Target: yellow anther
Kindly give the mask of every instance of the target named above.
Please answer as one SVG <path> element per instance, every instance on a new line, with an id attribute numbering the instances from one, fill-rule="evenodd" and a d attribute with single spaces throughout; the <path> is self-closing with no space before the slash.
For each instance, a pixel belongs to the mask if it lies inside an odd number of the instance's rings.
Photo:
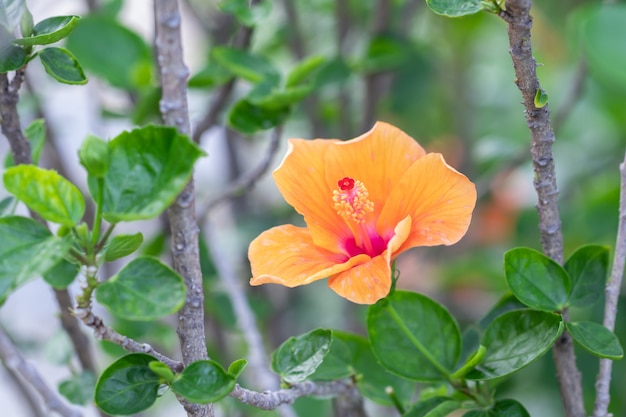
<path id="1" fill-rule="evenodd" d="M 341 217 L 359 224 L 364 222 L 366 214 L 374 210 L 374 203 L 369 198 L 369 193 L 363 182 L 346 177 L 337 182 L 339 189 L 333 191 L 334 208 Z"/>

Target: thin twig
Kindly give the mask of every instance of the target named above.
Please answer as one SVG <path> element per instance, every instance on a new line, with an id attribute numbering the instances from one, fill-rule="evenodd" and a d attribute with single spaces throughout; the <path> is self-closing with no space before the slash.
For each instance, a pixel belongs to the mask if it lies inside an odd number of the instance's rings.
<path id="1" fill-rule="evenodd" d="M 623 162 L 620 165 L 620 172 L 621 176 L 619 218 L 614 257 L 612 269 L 609 281 L 605 290 L 605 308 L 603 324 L 609 331 L 614 331 L 618 305 L 618 301 L 626 260 L 626 154 Z M 593 417 L 613 417 L 608 412 L 608 408 L 610 401 L 610 386 L 612 365 L 613 361 L 608 359 L 601 359 L 598 373 L 596 381 L 596 398 Z"/>
<path id="2" fill-rule="evenodd" d="M 538 198 L 537 206 L 542 247 L 545 254 L 561 265 L 563 262 L 563 242 L 558 204 L 558 191 L 552 149 L 555 137 L 550 121 L 550 112 L 548 103 L 541 107 L 536 107 L 534 101 L 537 93 L 542 91 L 536 72 L 536 63 L 532 54 L 531 36 L 532 18 L 530 14 L 532 0 L 506 0 L 505 9 L 499 14 L 508 24 L 508 35 L 510 43 L 510 52 L 516 77 L 516 83 L 522 94 L 526 120 L 532 136 L 531 153 L 535 175 L 534 185 Z M 567 331 L 554 344 L 553 351 L 562 400 L 566 417 L 586 417 L 583 400 L 581 375 L 577 367 L 572 338 Z M 568 321 L 568 311 L 562 311 L 564 319 Z"/>
<path id="3" fill-rule="evenodd" d="M 101 317 L 96 315 L 89 309 L 76 308 L 73 314 L 87 326 L 93 329 L 94 335 L 99 339 L 108 341 L 120 346 L 128 352 L 139 353 L 143 353 L 151 355 L 166 365 L 174 372 L 180 373 L 184 367 L 183 363 L 172 359 L 165 355 L 157 351 L 150 345 L 146 343 L 140 343 L 126 336 L 120 334 L 105 324 Z"/>
<path id="4" fill-rule="evenodd" d="M 217 196 L 208 201 L 200 211 L 202 217 L 206 217 L 211 211 L 221 204 L 250 190 L 256 183 L 267 171 L 270 167 L 274 157 L 277 153 L 282 133 L 282 126 L 277 126 L 272 132 L 269 146 L 262 160 L 256 168 L 243 175 L 231 184 L 227 189 Z"/>
<path id="5" fill-rule="evenodd" d="M 13 370 L 23 377 L 41 396 L 44 402 L 46 408 L 59 414 L 65 417 L 81 417 L 82 413 L 75 409 L 68 406 L 54 390 L 50 388 L 32 364 L 28 363 L 21 355 L 10 339 L 0 326 L 0 356 L 6 367 Z"/>
<path id="6" fill-rule="evenodd" d="M 177 330 L 184 364 L 208 358 L 205 339 L 204 322 L 204 302 L 203 285 L 199 254 L 198 229 L 195 212 L 194 182 L 192 178 L 168 210 L 172 238 L 171 247 L 174 269 L 184 278 L 187 290 L 186 302 L 179 312 Z M 181 35 L 181 18 L 177 0 L 154 0 L 155 24 L 155 46 L 162 91 L 160 109 L 164 123 L 175 127 L 183 134 L 190 135 L 190 128 L 187 101 L 187 79 L 190 72 L 183 62 L 183 51 Z M 213 405 L 193 405 L 185 401 L 181 401 L 189 417 L 213 417 L 215 413 Z"/>
<path id="7" fill-rule="evenodd" d="M 354 389 L 354 383 L 350 380 L 339 380 L 328 382 L 317 382 L 307 381 L 293 385 L 289 388 L 276 391 L 257 392 L 243 388 L 237 384 L 233 390 L 229 395 L 244 404 L 247 404 L 265 410 L 273 410 L 284 404 L 291 404 L 298 398 L 305 396 L 310 396 L 331 397 Z"/>

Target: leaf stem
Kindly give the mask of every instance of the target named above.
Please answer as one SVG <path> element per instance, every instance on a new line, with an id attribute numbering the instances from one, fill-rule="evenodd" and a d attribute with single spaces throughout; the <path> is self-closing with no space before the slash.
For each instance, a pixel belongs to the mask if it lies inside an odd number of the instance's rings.
<path id="1" fill-rule="evenodd" d="M 102 208 L 104 193 L 104 178 L 99 177 L 101 178 L 97 178 L 97 194 L 95 204 L 96 202 L 96 209 L 92 232 L 91 240 L 92 246 L 94 249 L 94 254 L 98 252 L 95 250 L 99 237 L 102 220 Z"/>

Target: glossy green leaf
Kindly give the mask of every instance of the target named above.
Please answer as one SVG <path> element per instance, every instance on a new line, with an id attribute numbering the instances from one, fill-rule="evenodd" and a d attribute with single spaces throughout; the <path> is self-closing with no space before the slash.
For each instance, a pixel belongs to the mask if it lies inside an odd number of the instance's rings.
<path id="1" fill-rule="evenodd" d="M 283 380 L 289 383 L 293 383 L 302 382 L 315 372 L 316 368 L 320 365 L 329 351 L 332 339 L 330 330 L 317 329 L 305 334 L 290 338 L 286 341 L 272 354 L 271 363 L 272 370 L 276 373 L 280 375 Z"/>
<path id="2" fill-rule="evenodd" d="M 88 80 L 86 77 L 80 64 L 72 54 L 67 50 L 63 48 L 49 47 L 40 51 L 38 55 L 47 73 L 60 82 L 66 84 L 86 84 Z"/>
<path id="3" fill-rule="evenodd" d="M 237 379 L 245 369 L 246 368 L 248 363 L 247 360 L 243 359 L 239 359 L 230 364 L 230 365 L 228 369 L 228 374 L 229 374 L 234 377 L 233 378 Z"/>
<path id="4" fill-rule="evenodd" d="M 88 135 L 83 142 L 78 152 L 79 160 L 81 164 L 87 171 L 89 175 L 98 178 L 103 177 L 108 171 L 110 164 L 110 158 L 109 147 L 107 142 L 93 135 Z"/>
<path id="5" fill-rule="evenodd" d="M 148 364 L 151 371 L 153 372 L 161 378 L 168 384 L 174 380 L 175 376 L 172 370 L 165 364 L 159 361 L 153 361 Z"/>
<path id="6" fill-rule="evenodd" d="M 586 350 L 596 356 L 615 360 L 623 358 L 623 350 L 618 339 L 615 334 L 602 325 L 592 322 L 567 322 L 566 328 L 576 342 Z"/>
<path id="7" fill-rule="evenodd" d="M 96 383 L 96 379 L 93 373 L 86 371 L 81 373 L 63 381 L 59 385 L 59 393 L 65 397 L 71 403 L 79 405 L 86 405 L 93 400 Z"/>
<path id="8" fill-rule="evenodd" d="M 123 234 L 114 236 L 104 250 L 104 262 L 111 262 L 115 260 L 129 255 L 137 250 L 143 242 L 143 236 L 140 232 L 135 234 L 129 235 Z"/>
<path id="9" fill-rule="evenodd" d="M 267 83 L 262 82 L 258 84 L 252 92 L 247 96 L 246 100 L 253 105 L 260 107 L 266 110 L 273 111 L 279 113 L 283 112 L 290 106 L 301 101 L 310 94 L 313 88 L 312 85 L 306 85 L 290 87 L 283 90 L 273 87 Z"/>
<path id="10" fill-rule="evenodd" d="M 233 106 L 228 115 L 228 123 L 234 129 L 245 134 L 252 134 L 262 130 L 267 130 L 284 122 L 290 113 L 289 107 L 275 110 L 254 105 L 245 99 L 239 101 Z"/>
<path id="11" fill-rule="evenodd" d="M 113 16 L 99 15 L 91 15 L 81 19 L 80 24 L 67 39 L 67 47 L 76 57 L 86 70 L 102 78 L 114 86 L 127 89 L 137 89 L 151 84 L 153 77 L 153 62 L 151 49 L 141 36 L 122 25 Z M 103 53 L 103 51 L 115 51 L 115 53 Z"/>
<path id="12" fill-rule="evenodd" d="M 231 72 L 223 66 L 216 63 L 210 62 L 203 68 L 189 79 L 188 86 L 191 88 L 201 88 L 210 89 L 223 84 L 230 80 L 233 76 Z"/>
<path id="13" fill-rule="evenodd" d="M 608 84 L 626 88 L 626 73 L 620 69 L 626 67 L 626 54 L 622 46 L 626 43 L 626 27 L 624 23 L 626 19 L 626 4 L 617 3 L 601 5 L 591 10 L 585 22 L 581 25 L 582 45 L 586 61 L 591 69 L 591 73 L 595 75 L 597 79 Z"/>
<path id="14" fill-rule="evenodd" d="M 529 248 L 515 248 L 505 253 L 505 271 L 507 283 L 509 287 L 521 302 L 532 308 L 547 311 L 559 311 L 567 306 L 571 290 L 571 283 L 569 275 L 561 266 L 541 253 Z"/>
<path id="15" fill-rule="evenodd" d="M 345 378 L 354 374 L 353 361 L 353 353 L 350 347 L 336 330 L 331 330 L 332 342 L 328 353 L 321 364 L 308 379 L 315 380 L 330 381 Z"/>
<path id="16" fill-rule="evenodd" d="M 345 365 L 350 375 L 354 375 L 360 393 L 365 397 L 379 404 L 390 406 L 395 406 L 387 391 L 388 387 L 392 388 L 398 400 L 404 407 L 409 404 L 416 390 L 415 382 L 393 375 L 383 368 L 378 362 L 367 339 L 361 336 L 335 330 L 332 330 L 332 338 L 331 351 L 324 360 L 331 359 L 337 367 L 341 366 L 341 362 L 345 361 Z M 340 358 L 335 361 L 333 350 L 338 344 L 349 351 L 350 359 Z M 319 374 L 315 373 L 309 379 L 314 379 Z M 317 370 L 323 370 L 324 363 Z M 340 378 L 340 371 L 334 375 Z"/>
<path id="17" fill-rule="evenodd" d="M 129 320 L 140 320 L 144 321 L 153 320 L 176 312 L 184 304 L 186 291 L 183 279 L 174 271 L 155 258 L 147 257 L 138 257 L 128 264 L 109 280 L 99 285 L 96 291 L 96 299 L 114 314 Z"/>
<path id="18" fill-rule="evenodd" d="M 250 82 L 257 83 L 263 80 L 270 80 L 274 85 L 278 84 L 280 77 L 278 70 L 267 60 L 259 55 L 240 49 L 229 47 L 216 47 L 212 49 L 212 57 L 217 62 L 239 77 Z"/>
<path id="19" fill-rule="evenodd" d="M 326 62 L 325 56 L 315 55 L 306 58 L 295 66 L 288 74 L 285 86 L 288 88 L 303 84 L 309 80 Z"/>
<path id="20" fill-rule="evenodd" d="M 71 263 L 64 259 L 61 259 L 56 265 L 46 272 L 43 275 L 44 280 L 54 288 L 57 289 L 65 289 L 72 283 L 78 274 L 79 270 L 78 265 Z"/>
<path id="21" fill-rule="evenodd" d="M 78 188 L 53 170 L 47 170 L 31 165 L 19 165 L 7 169 L 4 174 L 4 185 L 7 190 L 46 220 L 70 227 L 76 225 L 83 216 L 85 209 L 84 199 Z"/>
<path id="22" fill-rule="evenodd" d="M 37 165 L 45 143 L 46 134 L 45 119 L 37 119 L 24 129 L 24 134 L 30 143 L 32 162 L 33 160 L 33 165 Z M 9 153 L 5 161 L 5 168 L 15 165 L 11 153 Z"/>
<path id="23" fill-rule="evenodd" d="M 481 0 L 426 0 L 427 5 L 434 13 L 449 17 L 458 17 L 477 13 L 481 11 L 483 7 Z"/>
<path id="24" fill-rule="evenodd" d="M 95 404 L 104 412 L 114 415 L 129 415 L 138 413 L 150 407 L 156 400 L 161 378 L 150 370 L 149 364 L 157 359 L 149 355 L 136 353 L 122 357 L 110 365 L 101 375 L 96 385 L 95 394 Z"/>
<path id="25" fill-rule="evenodd" d="M 396 291 L 390 296 L 381 300 L 369 308 L 367 322 L 369 336 L 373 351 L 382 365 L 390 371 L 403 377 L 421 381 L 437 381 L 447 378 L 456 364 L 461 350 L 461 336 L 457 323 L 446 309 L 434 301 L 420 294 L 402 291 Z"/>
<path id="26" fill-rule="evenodd" d="M 150 125 L 130 132 L 124 132 L 109 142 L 110 156 L 110 166 L 104 178 L 105 182 L 103 213 L 105 219 L 113 223 L 154 218 L 170 206 L 188 182 L 193 172 L 194 162 L 205 153 L 186 136 L 181 134 L 174 128 Z M 91 194 L 96 195 L 96 179 L 90 176 L 88 183 Z"/>
<path id="27" fill-rule="evenodd" d="M 171 385 L 173 391 L 192 402 L 204 404 L 214 402 L 224 397 L 230 393 L 235 385 L 235 378 L 229 374 L 217 363 L 211 360 L 201 360 L 189 364 L 175 379 Z"/>
<path id="28" fill-rule="evenodd" d="M 604 246 L 594 245 L 588 245 L 580 248 L 574 252 L 566 262 L 564 266 L 572 281 L 572 289 L 570 299 L 570 304 L 579 307 L 590 305 L 602 297 L 606 284 L 608 271 L 609 257 L 609 248 Z"/>
<path id="29" fill-rule="evenodd" d="M 0 300 L 4 300 L 11 290 L 31 279 L 35 278 L 54 267 L 67 253 L 72 245 L 70 240 L 53 236 L 43 225 L 31 219 L 18 216 L 8 216 L 0 218 L 0 275 Z"/>
<path id="30" fill-rule="evenodd" d="M 5 26 L 10 32 L 19 25 L 23 13 L 26 8 L 26 0 L 0 0 L 0 24 Z"/>
<path id="31" fill-rule="evenodd" d="M 24 46 L 45 45 L 57 42 L 66 37 L 75 29 L 79 22 L 80 18 L 77 16 L 55 16 L 43 20 L 35 25 L 32 30 L 32 36 L 13 40 L 14 43 Z"/>
<path id="32" fill-rule="evenodd" d="M 423 416 L 426 417 L 447 417 L 453 412 L 461 408 L 462 407 L 462 403 L 458 401 L 454 400 L 449 400 L 443 402 L 435 407 Z"/>
<path id="33" fill-rule="evenodd" d="M 449 397 L 437 396 L 425 400 L 419 401 L 413 404 L 410 409 L 403 414 L 402 417 L 424 417 L 428 415 L 428 413 L 434 410 L 443 405 L 444 409 L 449 406 L 448 404 L 452 402 L 458 403 Z M 453 411 L 459 408 L 458 406 L 450 411 Z"/>
<path id="34" fill-rule="evenodd" d="M 530 415 L 520 403 L 512 399 L 498 400 L 491 408 L 483 410 L 471 410 L 464 414 L 463 417 L 530 417 Z"/>
<path id="35" fill-rule="evenodd" d="M 514 372 L 522 368 L 541 356 L 550 349 L 563 330 L 564 325 L 560 315 L 536 310 L 516 310 L 504 314 L 495 319 L 487 328 L 480 344 L 486 347 L 486 352 L 480 365 L 466 376 L 469 379 L 485 380 L 500 377 Z"/>

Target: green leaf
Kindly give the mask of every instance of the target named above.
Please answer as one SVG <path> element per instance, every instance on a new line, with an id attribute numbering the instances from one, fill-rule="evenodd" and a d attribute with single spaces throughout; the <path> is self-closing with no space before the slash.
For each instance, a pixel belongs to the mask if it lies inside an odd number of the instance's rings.
<path id="1" fill-rule="evenodd" d="M 306 85 L 290 87 L 283 90 L 273 87 L 269 83 L 261 82 L 256 86 L 246 98 L 249 103 L 267 110 L 279 113 L 283 112 L 290 106 L 299 102 L 311 93 L 313 88 L 312 85 Z"/>
<path id="2" fill-rule="evenodd" d="M 349 377 L 354 373 L 353 364 L 353 353 L 348 344 L 343 340 L 344 338 L 335 330 L 331 330 L 332 342 L 328 353 L 321 364 L 308 379 L 319 381 L 330 381 Z"/>
<path id="3" fill-rule="evenodd" d="M 63 48 L 49 47 L 40 51 L 38 55 L 47 73 L 61 83 L 73 85 L 76 84 L 86 84 L 88 80 L 85 75 L 81 66 L 74 56 L 67 50 Z"/>
<path id="4" fill-rule="evenodd" d="M 18 216 L 7 216 L 0 219 L 0 269 L 0 303 L 5 299 L 12 289 L 48 271 L 60 261 L 67 253 L 71 246 L 71 241 L 54 236 L 41 224 L 31 219 Z"/>
<path id="5" fill-rule="evenodd" d="M 151 49 L 141 36 L 122 25 L 113 16 L 99 15 L 92 15 L 81 19 L 80 24 L 67 39 L 67 47 L 76 57 L 86 70 L 102 78 L 114 86 L 127 89 L 136 89 L 150 85 L 153 78 L 153 61 Z M 115 51 L 115 53 L 103 53 L 103 51 Z"/>
<path id="6" fill-rule="evenodd" d="M 20 22 L 20 29 L 22 36 L 27 37 L 31 36 L 33 32 L 34 23 L 32 15 L 29 10 L 25 7 Z"/>
<path id="7" fill-rule="evenodd" d="M 171 369 L 165 364 L 159 361 L 153 361 L 148 364 L 151 371 L 153 372 L 161 378 L 167 383 L 170 384 L 174 380 L 175 376 Z"/>
<path id="8" fill-rule="evenodd" d="M 626 42 L 626 27 L 623 23 L 626 19 L 626 4 L 617 4 L 602 5 L 592 9 L 585 22 L 581 24 L 582 49 L 592 73 L 599 80 L 612 86 L 618 86 L 622 89 L 626 88 L 626 73 L 620 69 L 626 67 L 626 54 L 623 50 L 623 46 Z"/>
<path id="9" fill-rule="evenodd" d="M 228 123 L 234 129 L 245 134 L 252 134 L 262 130 L 266 130 L 283 123 L 290 113 L 289 107 L 276 110 L 257 106 L 244 99 L 239 101 L 233 106 L 228 115 Z"/>
<path id="10" fill-rule="evenodd" d="M 46 134 L 45 123 L 45 119 L 36 119 L 23 131 L 30 144 L 32 161 L 33 161 L 33 165 L 37 165 L 45 143 Z M 13 156 L 9 152 L 5 161 L 5 168 L 7 168 L 15 165 L 13 160 Z"/>
<path id="11" fill-rule="evenodd" d="M 71 403 L 79 405 L 86 405 L 93 400 L 96 382 L 96 379 L 93 373 L 86 371 L 81 373 L 63 381 L 59 385 L 59 393 L 65 397 Z"/>
<path id="12" fill-rule="evenodd" d="M 78 188 L 53 170 L 47 170 L 31 165 L 19 165 L 7 169 L 4 174 L 4 184 L 6 189 L 30 208 L 38 213 L 46 220 L 70 227 L 74 226 L 81 220 L 85 210 L 85 203 L 83 197 Z"/>
<path id="13" fill-rule="evenodd" d="M 230 365 L 228 369 L 228 374 L 232 376 L 233 378 L 237 379 L 245 369 L 248 363 L 247 360 L 243 359 L 239 359 L 230 364 Z"/>
<path id="14" fill-rule="evenodd" d="M 302 61 L 291 70 L 287 77 L 286 84 L 286 88 L 297 86 L 303 84 L 306 80 L 311 78 L 326 62 L 325 56 L 315 55 L 307 58 Z"/>
<path id="15" fill-rule="evenodd" d="M 571 289 L 571 283 L 569 275 L 561 266 L 541 253 L 530 248 L 516 248 L 505 253 L 505 270 L 507 283 L 517 298 L 526 305 L 532 308 L 547 311 L 559 311 L 567 307 Z"/>
<path id="16" fill-rule="evenodd" d="M 481 0 L 426 0 L 427 5 L 434 13 L 449 17 L 458 17 L 477 13 L 481 11 L 483 7 Z"/>
<path id="17" fill-rule="evenodd" d="M 23 13 L 26 8 L 26 4 L 25 0 L 0 0 L 0 24 L 5 26 L 10 32 L 19 25 Z"/>
<path id="18" fill-rule="evenodd" d="M 450 403 L 458 403 L 458 402 L 449 397 L 438 396 L 414 403 L 408 411 L 401 416 L 404 417 L 423 417 L 428 416 L 430 412 L 439 409 L 440 410 L 445 409 L 450 406 Z M 460 403 L 457 407 L 450 410 L 453 411 L 460 408 Z M 447 417 L 447 414 L 443 415 Z"/>
<path id="19" fill-rule="evenodd" d="M 229 47 L 216 47 L 212 49 L 212 58 L 217 62 L 225 67 L 235 75 L 245 80 L 256 83 L 267 80 L 273 83 L 273 85 L 277 85 L 280 79 L 280 75 L 278 71 L 269 61 L 262 57 L 245 50 Z"/>
<path id="20" fill-rule="evenodd" d="M 602 325 L 592 322 L 568 322 L 565 326 L 575 341 L 581 345 L 586 350 L 590 353 L 598 357 L 616 360 L 623 358 L 623 350 L 618 339 L 615 334 Z"/>
<path id="21" fill-rule="evenodd" d="M 495 319 L 487 328 L 481 342 L 486 348 L 486 352 L 481 363 L 475 370 L 467 374 L 466 378 L 481 380 L 491 379 L 510 374 L 522 368 L 541 356 L 548 350 L 562 333 L 564 325 L 560 315 L 547 312 L 532 310 L 516 310 L 504 314 Z"/>
<path id="22" fill-rule="evenodd" d="M 373 73 L 393 70 L 398 68 L 404 64 L 409 59 L 411 51 L 413 47 L 409 41 L 396 35 L 382 34 L 373 38 L 369 45 L 363 62 L 360 66 L 362 71 L 369 73 Z"/>
<path id="23" fill-rule="evenodd" d="M 0 200 L 0 217 L 10 214 L 10 212 L 9 208 L 13 205 L 14 201 L 14 199 L 12 196 L 8 196 Z"/>
<path id="24" fill-rule="evenodd" d="M 420 381 L 438 381 L 447 378 L 456 364 L 461 350 L 461 336 L 457 323 L 446 309 L 434 301 L 423 295 L 404 291 L 396 291 L 390 296 L 381 300 L 369 308 L 367 322 L 369 336 L 373 351 L 380 362 L 386 369 L 403 377 Z"/>
<path id="25" fill-rule="evenodd" d="M 511 399 L 504 399 L 496 402 L 491 408 L 484 410 L 471 410 L 464 414 L 463 417 L 530 417 L 530 415 L 520 403 Z"/>
<path id="26" fill-rule="evenodd" d="M 138 413 L 150 407 L 156 401 L 160 381 L 159 376 L 150 370 L 149 364 L 157 359 L 149 355 L 137 353 L 122 357 L 110 365 L 101 375 L 96 385 L 95 394 L 95 404 L 104 412 L 114 415 L 129 415 Z"/>
<path id="27" fill-rule="evenodd" d="M 79 22 L 80 17 L 76 16 L 57 16 L 45 19 L 34 26 L 32 30 L 32 36 L 22 38 L 14 39 L 13 42 L 23 46 L 45 45 L 57 42 L 66 37 L 75 29 Z"/>
<path id="28" fill-rule="evenodd" d="M 602 297 L 606 284 L 608 271 L 609 255 L 609 248 L 604 246 L 594 245 L 586 245 L 576 250 L 565 263 L 564 267 L 571 279 L 572 283 L 572 289 L 570 299 L 570 304 L 579 307 L 583 307 L 593 303 Z"/>
<path id="29" fill-rule="evenodd" d="M 109 169 L 110 161 L 109 147 L 107 142 L 93 135 L 88 135 L 82 144 L 78 152 L 79 159 L 81 164 L 87 170 L 88 174 L 94 177 L 99 178 L 103 177 Z"/>
<path id="30" fill-rule="evenodd" d="M 536 92 L 534 99 L 534 106 L 537 108 L 542 108 L 546 105 L 548 104 L 549 99 L 548 95 L 544 90 L 539 88 Z"/>
<path id="31" fill-rule="evenodd" d="M 111 262 L 115 260 L 129 255 L 137 250 L 143 242 L 143 236 L 140 232 L 135 234 L 129 235 L 123 234 L 114 236 L 104 250 L 104 262 Z"/>
<path id="32" fill-rule="evenodd" d="M 109 142 L 110 158 L 110 166 L 104 178 L 105 185 L 103 207 L 104 218 L 112 223 L 154 218 L 170 206 L 191 178 L 194 162 L 205 153 L 186 136 L 179 133 L 175 128 L 151 125 L 129 132 L 124 132 Z M 98 195 L 96 179 L 90 176 L 88 183 L 92 196 Z"/>
<path id="33" fill-rule="evenodd" d="M 129 320 L 150 321 L 174 313 L 184 305 L 186 291 L 183 279 L 174 271 L 155 258 L 147 257 L 138 257 L 128 264 L 109 280 L 99 285 L 96 291 L 96 299 L 114 314 Z"/>
<path id="34" fill-rule="evenodd" d="M 210 89 L 216 87 L 225 83 L 232 78 L 232 73 L 223 66 L 216 63 L 209 62 L 205 67 L 191 77 L 188 84 L 189 88 L 201 88 Z"/>
<path id="35" fill-rule="evenodd" d="M 462 403 L 458 401 L 454 400 L 449 400 L 443 402 L 432 409 L 423 416 L 426 417 L 447 417 L 453 412 L 461 408 L 462 407 Z"/>
<path id="36" fill-rule="evenodd" d="M 171 385 L 172 390 L 192 402 L 204 404 L 215 402 L 229 394 L 235 386 L 235 378 L 229 374 L 217 363 L 211 360 L 201 360 L 192 363 L 187 366 L 180 375 L 177 376 Z"/>
<path id="37" fill-rule="evenodd" d="M 283 380 L 289 383 L 293 383 L 302 382 L 315 372 L 317 368 L 322 362 L 329 351 L 332 340 L 330 330 L 317 329 L 305 334 L 290 338 L 281 345 L 277 350 L 273 352 L 271 360 L 271 367 L 274 372 L 280 375 Z"/>
<path id="38" fill-rule="evenodd" d="M 65 289 L 73 282 L 79 271 L 78 265 L 71 263 L 64 259 L 61 259 L 56 265 L 46 272 L 43 275 L 44 280 L 54 288 L 57 289 Z"/>
<path id="39" fill-rule="evenodd" d="M 19 69 L 26 63 L 27 55 L 26 51 L 21 47 L 14 45 L 10 42 L 13 38 L 12 34 L 2 25 L 0 23 L 0 73 L 5 73 Z M 0 7 L 2 3 L 3 0 L 0 0 Z"/>

